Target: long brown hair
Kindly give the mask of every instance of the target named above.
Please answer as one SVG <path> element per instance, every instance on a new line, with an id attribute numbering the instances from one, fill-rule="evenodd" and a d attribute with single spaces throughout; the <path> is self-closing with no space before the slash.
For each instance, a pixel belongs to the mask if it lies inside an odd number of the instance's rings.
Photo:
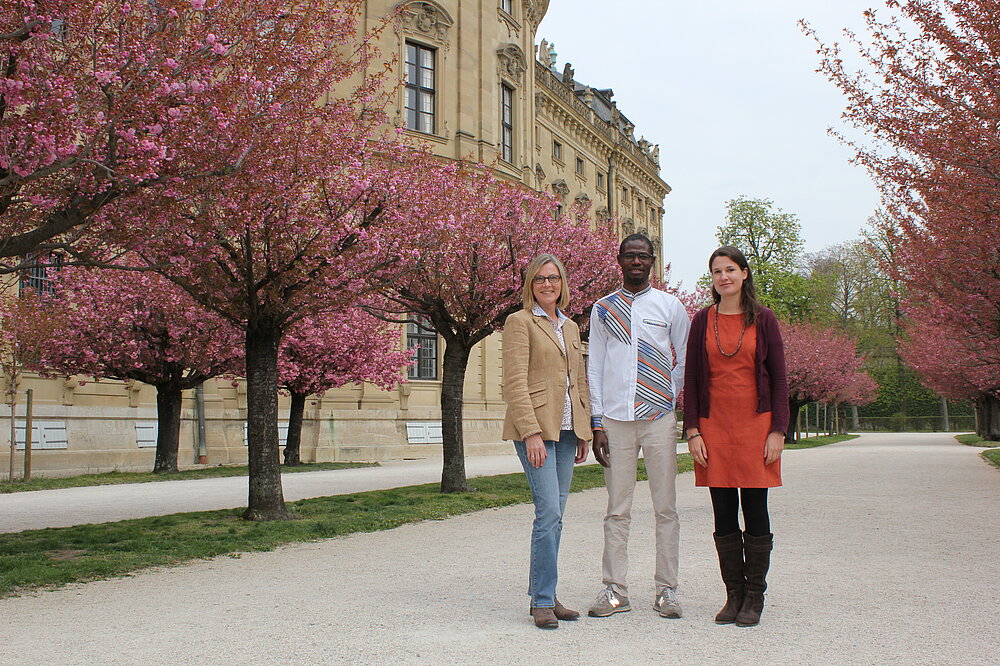
<path id="1" fill-rule="evenodd" d="M 747 326 L 754 324 L 756 318 L 762 307 L 757 299 L 753 279 L 753 273 L 744 254 L 737 248 L 733 246 L 722 246 L 713 252 L 708 262 L 710 274 L 715 259 L 719 257 L 727 257 L 737 264 L 740 268 L 747 271 L 747 276 L 742 284 L 740 302 L 744 315 L 744 321 Z M 712 284 L 711 291 L 714 303 L 718 305 L 721 300 L 721 296 Z"/>

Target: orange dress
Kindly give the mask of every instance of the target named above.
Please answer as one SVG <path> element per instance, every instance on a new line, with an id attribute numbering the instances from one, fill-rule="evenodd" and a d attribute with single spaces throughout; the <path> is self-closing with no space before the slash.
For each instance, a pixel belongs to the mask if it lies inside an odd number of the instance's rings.
<path id="1" fill-rule="evenodd" d="M 708 468 L 695 464 L 696 486 L 748 488 L 765 488 L 781 486 L 780 459 L 772 464 L 765 466 L 764 459 L 766 440 L 771 428 L 771 412 L 756 413 L 758 399 L 755 376 L 756 329 L 753 325 L 746 329 L 741 345 L 734 356 L 728 357 L 722 354 L 716 341 L 714 328 L 715 312 L 711 311 L 706 332 L 706 345 L 709 369 L 709 417 L 701 418 L 699 424 L 708 457 Z M 729 354 L 736 350 L 743 325 L 743 314 L 719 314 L 718 319 L 719 338 L 723 349 Z"/>

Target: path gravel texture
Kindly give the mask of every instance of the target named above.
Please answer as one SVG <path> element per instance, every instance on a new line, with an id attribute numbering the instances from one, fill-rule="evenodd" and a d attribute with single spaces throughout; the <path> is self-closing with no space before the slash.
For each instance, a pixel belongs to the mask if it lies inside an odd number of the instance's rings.
<path id="1" fill-rule="evenodd" d="M 653 521 L 646 484 L 639 484 L 632 528 L 631 612 L 564 623 L 556 631 L 540 631 L 531 624 L 525 587 L 532 508 L 522 505 L 236 557 L 225 557 L 0 601 L 0 664 L 399 664 L 483 663 L 500 664 L 632 663 L 883 664 L 1000 664 L 996 625 L 1000 602 L 1000 578 L 996 572 L 1000 527 L 1000 472 L 946 434 L 885 434 L 814 449 L 785 452 L 784 487 L 771 492 L 771 512 L 776 544 L 763 623 L 754 629 L 714 625 L 712 618 L 724 599 L 711 538 L 711 512 L 706 489 L 694 488 L 692 473 L 679 477 L 678 501 L 682 524 L 680 597 L 686 612 L 681 620 L 663 620 L 652 609 Z M 559 597 L 568 605 L 584 611 L 599 591 L 604 489 L 571 495 L 562 540 Z"/>

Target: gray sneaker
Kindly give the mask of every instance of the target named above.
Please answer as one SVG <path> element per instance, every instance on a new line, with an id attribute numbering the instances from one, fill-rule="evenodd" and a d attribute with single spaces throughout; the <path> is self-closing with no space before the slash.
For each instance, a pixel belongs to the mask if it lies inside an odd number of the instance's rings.
<path id="1" fill-rule="evenodd" d="M 657 595 L 654 602 L 654 609 L 663 617 L 676 619 L 682 617 L 682 611 L 675 590 L 669 587 L 664 587 Z"/>
<path id="2" fill-rule="evenodd" d="M 628 598 L 616 593 L 611 587 L 607 587 L 601 592 L 596 600 L 589 610 L 590 617 L 606 617 L 616 613 L 630 611 L 631 607 Z"/>

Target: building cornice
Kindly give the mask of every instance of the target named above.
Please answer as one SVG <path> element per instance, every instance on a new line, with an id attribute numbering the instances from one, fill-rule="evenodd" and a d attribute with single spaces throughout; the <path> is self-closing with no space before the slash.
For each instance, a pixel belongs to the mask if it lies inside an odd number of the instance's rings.
<path id="1" fill-rule="evenodd" d="M 598 116 L 595 111 L 577 97 L 574 91 L 562 81 L 548 68 L 536 61 L 535 65 L 536 93 L 538 100 L 553 114 L 558 112 L 564 122 L 571 123 L 575 126 L 581 138 L 586 140 L 592 137 L 603 145 L 604 149 L 622 156 L 637 174 L 641 174 L 650 180 L 650 184 L 667 193 L 671 191 L 670 186 L 661 178 L 658 165 L 650 155 L 645 152 L 620 130 Z"/>

